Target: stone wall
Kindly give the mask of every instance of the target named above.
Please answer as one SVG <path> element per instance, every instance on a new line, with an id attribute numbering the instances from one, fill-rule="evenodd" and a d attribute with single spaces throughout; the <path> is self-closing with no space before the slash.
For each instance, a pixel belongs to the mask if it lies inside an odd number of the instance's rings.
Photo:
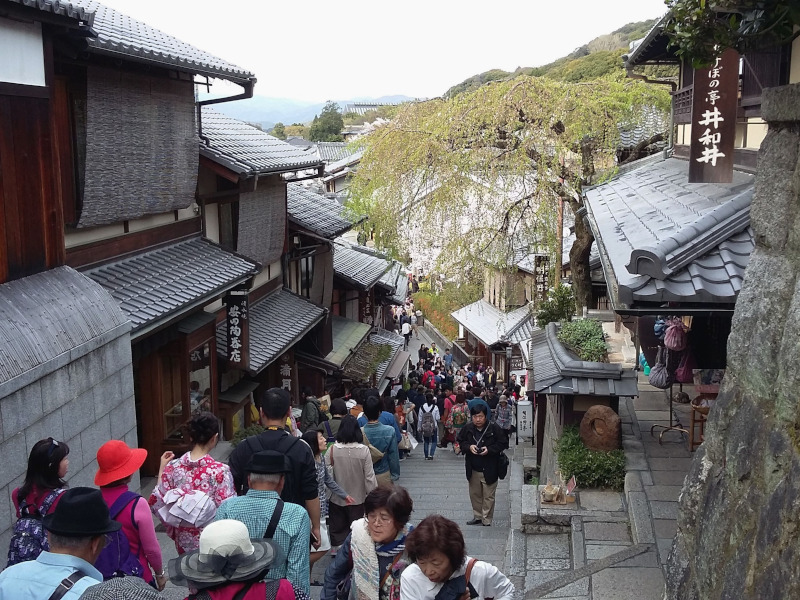
<path id="1" fill-rule="evenodd" d="M 138 445 L 129 331 L 127 324 L 71 352 L 72 361 L 57 368 L 49 368 L 47 363 L 41 365 L 45 375 L 16 389 L 9 389 L 5 383 L 0 390 L 0 491 L 0 563 L 4 566 L 12 528 L 16 519 L 10 493 L 23 482 L 30 450 L 37 441 L 50 436 L 69 445 L 69 470 L 66 478 L 70 487 L 92 486 L 97 466 L 96 453 L 99 446 L 111 439 L 122 439 L 132 446 Z M 139 477 L 136 473 L 130 489 L 139 489 Z"/>
<path id="2" fill-rule="evenodd" d="M 761 146 L 751 220 L 757 241 L 737 304 L 728 345 L 728 370 L 715 408 L 711 411 L 704 444 L 697 450 L 681 495 L 678 531 L 667 567 L 667 599 L 696 600 L 800 598 L 800 382 L 800 162 L 800 84 L 764 90 L 762 112 L 770 131 Z"/>
<path id="3" fill-rule="evenodd" d="M 557 440 L 561 437 L 563 430 L 561 414 L 563 411 L 563 401 L 559 401 L 559 396 L 547 396 L 547 406 L 541 463 L 539 481 L 545 484 L 549 478 L 556 483 L 555 472 L 558 468 L 556 449 Z"/>

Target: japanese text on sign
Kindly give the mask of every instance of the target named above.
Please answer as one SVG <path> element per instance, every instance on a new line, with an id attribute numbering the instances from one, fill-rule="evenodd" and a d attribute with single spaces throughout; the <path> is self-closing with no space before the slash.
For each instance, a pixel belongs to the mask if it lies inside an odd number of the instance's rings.
<path id="1" fill-rule="evenodd" d="M 231 292 L 226 298 L 227 310 L 226 330 L 227 338 L 227 357 L 230 364 L 247 366 L 247 350 L 249 334 L 248 319 L 248 298 L 246 293 Z"/>

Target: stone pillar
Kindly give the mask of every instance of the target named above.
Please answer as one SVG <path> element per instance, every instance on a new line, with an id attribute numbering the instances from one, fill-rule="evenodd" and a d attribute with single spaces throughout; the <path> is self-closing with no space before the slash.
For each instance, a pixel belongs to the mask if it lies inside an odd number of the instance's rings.
<path id="1" fill-rule="evenodd" d="M 728 368 L 718 401 L 710 416 L 705 441 L 695 455 L 681 495 L 677 534 L 667 566 L 667 599 L 674 600 L 800 598 L 800 381 L 800 144 L 800 84 L 763 90 L 762 115 L 769 124 L 769 132 L 761 146 L 751 216 L 756 244 L 737 303 L 728 345 Z"/>

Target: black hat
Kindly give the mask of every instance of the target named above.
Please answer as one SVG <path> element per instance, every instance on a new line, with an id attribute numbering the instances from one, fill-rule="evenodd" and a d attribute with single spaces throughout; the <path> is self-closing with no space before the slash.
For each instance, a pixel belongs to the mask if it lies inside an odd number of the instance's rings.
<path id="1" fill-rule="evenodd" d="M 283 454 L 272 450 L 265 450 L 252 455 L 244 470 L 249 473 L 266 474 L 276 474 L 287 473 L 291 471 L 291 464 L 289 458 Z"/>
<path id="2" fill-rule="evenodd" d="M 43 519 L 43 525 L 45 529 L 59 535 L 70 537 L 85 537 L 96 536 L 120 530 L 122 524 L 109 518 L 109 511 L 99 489 L 84 487 L 77 487 L 65 491 L 59 500 L 53 513 L 46 515 Z"/>

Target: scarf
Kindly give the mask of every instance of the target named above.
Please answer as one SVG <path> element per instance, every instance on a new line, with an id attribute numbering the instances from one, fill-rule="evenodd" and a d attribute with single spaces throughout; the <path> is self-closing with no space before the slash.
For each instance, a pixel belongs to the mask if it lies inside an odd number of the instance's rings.
<path id="1" fill-rule="evenodd" d="M 380 584 L 382 577 L 378 557 L 391 557 L 393 560 L 404 553 L 406 537 L 413 528 L 408 523 L 400 530 L 394 540 L 379 546 L 375 544 L 369 534 L 366 518 L 355 520 L 351 527 L 351 553 L 353 565 L 353 581 L 356 600 L 380 600 L 381 596 Z M 402 566 L 399 560 L 389 568 L 393 572 L 386 578 L 383 588 L 383 597 L 390 600 L 399 596 L 399 582 Z"/>

